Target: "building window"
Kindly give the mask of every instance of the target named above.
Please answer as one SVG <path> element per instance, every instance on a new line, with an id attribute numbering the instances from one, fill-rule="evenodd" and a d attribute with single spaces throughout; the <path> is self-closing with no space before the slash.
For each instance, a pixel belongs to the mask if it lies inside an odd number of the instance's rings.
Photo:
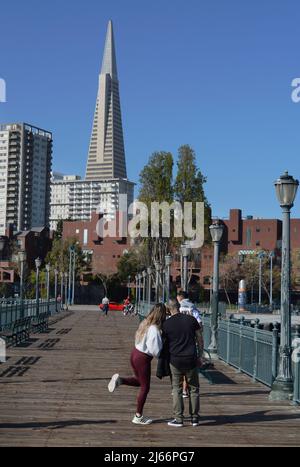
<path id="1" fill-rule="evenodd" d="M 85 246 L 88 242 L 88 229 L 84 229 L 83 236 L 83 243 Z"/>
<path id="2" fill-rule="evenodd" d="M 246 243 L 247 247 L 251 246 L 251 228 L 248 227 L 246 231 Z"/>

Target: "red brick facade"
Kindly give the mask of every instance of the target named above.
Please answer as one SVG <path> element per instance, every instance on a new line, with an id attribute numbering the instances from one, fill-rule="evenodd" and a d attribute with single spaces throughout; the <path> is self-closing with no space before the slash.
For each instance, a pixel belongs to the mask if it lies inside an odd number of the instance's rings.
<path id="1" fill-rule="evenodd" d="M 120 258 L 129 247 L 129 238 L 117 236 L 113 237 L 109 236 L 103 238 L 98 236 L 96 229 L 98 221 L 102 218 L 102 215 L 95 212 L 92 215 L 91 221 L 65 221 L 63 224 L 63 239 L 70 238 L 76 238 L 80 245 L 82 250 L 92 255 L 92 273 L 100 272 L 109 275 L 117 272 L 117 264 Z M 117 220 L 116 225 L 116 231 L 118 235 L 119 222 Z M 118 213 L 115 218 L 119 218 Z"/>

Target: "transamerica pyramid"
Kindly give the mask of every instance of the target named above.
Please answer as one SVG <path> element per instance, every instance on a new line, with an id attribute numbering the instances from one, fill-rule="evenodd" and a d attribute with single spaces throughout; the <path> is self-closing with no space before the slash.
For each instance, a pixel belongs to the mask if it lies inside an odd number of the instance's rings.
<path id="1" fill-rule="evenodd" d="M 109 21 L 107 31 L 101 71 L 99 79 L 98 91 L 95 110 L 86 171 L 86 180 L 94 180 L 118 178 L 127 178 L 124 145 L 119 94 L 119 88 L 112 21 Z"/>

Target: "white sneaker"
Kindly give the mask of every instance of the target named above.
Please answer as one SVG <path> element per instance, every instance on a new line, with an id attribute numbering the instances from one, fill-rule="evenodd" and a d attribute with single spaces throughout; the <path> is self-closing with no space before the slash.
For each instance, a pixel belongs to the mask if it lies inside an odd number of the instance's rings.
<path id="1" fill-rule="evenodd" d="M 114 392 L 115 389 L 121 384 L 121 380 L 119 376 L 119 374 L 114 374 L 111 379 L 108 385 L 108 388 L 109 392 Z"/>
<path id="2" fill-rule="evenodd" d="M 189 393 L 187 391 L 183 391 L 182 396 L 184 398 L 189 398 Z"/>
<path id="3" fill-rule="evenodd" d="M 152 423 L 152 420 L 149 418 L 142 415 L 139 418 L 136 414 L 132 420 L 132 423 L 136 424 L 147 425 Z"/>

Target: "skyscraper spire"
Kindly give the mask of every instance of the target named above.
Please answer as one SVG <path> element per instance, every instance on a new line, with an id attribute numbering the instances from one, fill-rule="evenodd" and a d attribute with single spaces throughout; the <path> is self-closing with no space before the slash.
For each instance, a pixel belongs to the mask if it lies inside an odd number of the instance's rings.
<path id="1" fill-rule="evenodd" d="M 112 20 L 110 20 L 108 24 L 104 52 L 101 71 L 101 74 L 110 74 L 111 78 L 118 79 L 117 72 L 115 49 Z"/>
<path id="2" fill-rule="evenodd" d="M 115 50 L 112 21 L 109 21 L 107 31 L 101 71 L 99 78 L 98 92 L 88 156 L 86 175 L 86 180 L 117 178 L 127 178 L 122 125 L 117 70 Z"/>

